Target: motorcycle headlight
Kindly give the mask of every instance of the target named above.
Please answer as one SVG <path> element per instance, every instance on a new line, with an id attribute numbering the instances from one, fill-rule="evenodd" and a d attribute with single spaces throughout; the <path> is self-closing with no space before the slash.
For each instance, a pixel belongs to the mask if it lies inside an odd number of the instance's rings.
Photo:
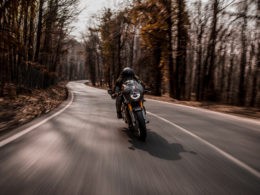
<path id="1" fill-rule="evenodd" d="M 139 93 L 133 93 L 129 96 L 134 100 L 136 100 L 140 98 L 141 94 Z"/>

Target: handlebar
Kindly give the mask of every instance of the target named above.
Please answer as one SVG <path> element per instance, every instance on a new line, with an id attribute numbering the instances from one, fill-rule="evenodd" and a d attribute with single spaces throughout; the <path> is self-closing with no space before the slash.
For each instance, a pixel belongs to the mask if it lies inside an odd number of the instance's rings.
<path id="1" fill-rule="evenodd" d="M 115 93 L 114 93 L 112 89 L 108 89 L 107 91 L 109 95 L 110 95 L 112 99 L 115 99 L 119 94 L 120 96 L 121 92 Z"/>

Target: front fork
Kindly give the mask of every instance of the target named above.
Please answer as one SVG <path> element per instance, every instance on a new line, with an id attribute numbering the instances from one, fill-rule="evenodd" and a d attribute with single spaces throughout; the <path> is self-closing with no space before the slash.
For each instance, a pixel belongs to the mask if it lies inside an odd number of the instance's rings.
<path id="1" fill-rule="evenodd" d="M 149 123 L 149 120 L 147 119 L 146 110 L 143 104 L 143 101 L 138 102 L 140 103 L 140 107 L 142 108 L 142 113 L 145 120 L 145 123 Z"/>
<path id="2" fill-rule="evenodd" d="M 128 106 L 129 113 L 131 118 L 132 125 L 135 126 L 136 126 L 136 120 L 134 116 L 134 115 L 132 106 L 129 102 L 127 106 Z"/>
<path id="3" fill-rule="evenodd" d="M 128 108 L 129 112 L 132 122 L 133 126 L 136 126 L 136 121 L 133 111 L 132 105 L 129 103 L 128 104 Z M 149 123 L 149 121 L 147 120 L 145 108 L 143 105 L 143 102 L 141 101 L 140 100 L 139 104 L 142 111 L 143 117 L 144 118 L 146 123 Z"/>

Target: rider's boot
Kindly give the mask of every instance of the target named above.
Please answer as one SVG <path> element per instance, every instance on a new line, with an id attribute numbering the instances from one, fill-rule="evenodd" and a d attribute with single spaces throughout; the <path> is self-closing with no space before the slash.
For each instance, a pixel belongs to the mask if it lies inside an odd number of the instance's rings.
<path id="1" fill-rule="evenodd" d="M 120 119 L 122 118 L 122 113 L 121 112 L 117 112 L 117 118 Z"/>

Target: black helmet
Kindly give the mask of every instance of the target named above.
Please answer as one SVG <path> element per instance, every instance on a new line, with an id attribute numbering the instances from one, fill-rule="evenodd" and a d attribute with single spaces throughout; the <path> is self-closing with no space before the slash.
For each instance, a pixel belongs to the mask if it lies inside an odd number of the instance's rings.
<path id="1" fill-rule="evenodd" d="M 126 67 L 126 69 L 125 67 L 121 73 L 121 76 L 124 78 L 133 78 L 135 74 L 133 70 L 134 69 L 132 69 L 128 67 Z"/>

